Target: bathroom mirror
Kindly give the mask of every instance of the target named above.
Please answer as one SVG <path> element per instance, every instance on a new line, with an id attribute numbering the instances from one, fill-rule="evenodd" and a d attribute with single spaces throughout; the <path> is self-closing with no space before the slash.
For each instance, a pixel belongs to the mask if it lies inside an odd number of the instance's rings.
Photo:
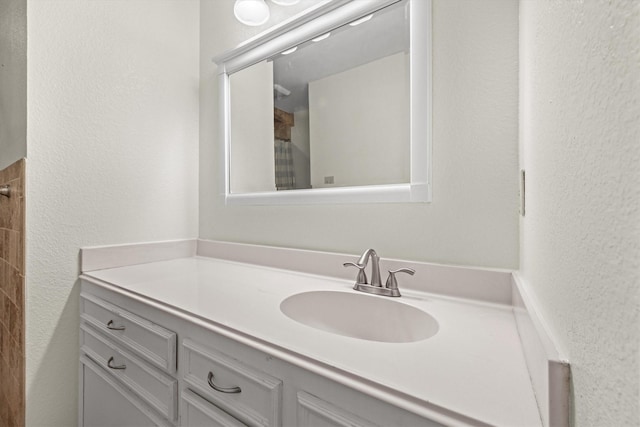
<path id="1" fill-rule="evenodd" d="M 221 102 L 221 136 L 225 149 L 220 169 L 223 174 L 221 191 L 227 204 L 301 204 L 324 203 L 430 202 L 431 69 L 430 64 L 431 5 L 429 0 L 334 0 L 324 2 L 213 59 L 219 66 Z"/>

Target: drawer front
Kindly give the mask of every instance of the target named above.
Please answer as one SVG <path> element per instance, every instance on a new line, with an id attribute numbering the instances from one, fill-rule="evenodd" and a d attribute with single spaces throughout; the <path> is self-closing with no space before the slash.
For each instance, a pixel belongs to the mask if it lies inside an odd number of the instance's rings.
<path id="1" fill-rule="evenodd" d="M 168 419 L 173 421 L 177 420 L 177 380 L 151 366 L 133 354 L 121 348 L 97 331 L 85 324 L 81 324 L 81 351 L 138 395 L 144 401 Z"/>
<path id="2" fill-rule="evenodd" d="M 247 425 L 241 422 L 191 391 L 186 389 L 182 394 L 183 407 L 182 422 L 182 427 L 200 427 L 204 426 L 219 427 L 246 427 Z"/>
<path id="3" fill-rule="evenodd" d="M 302 426 L 331 427 L 378 427 L 378 426 L 355 415 L 344 409 L 322 400 L 317 397 L 302 391 L 297 392 L 297 425 Z"/>
<path id="4" fill-rule="evenodd" d="M 110 375 L 85 356 L 81 356 L 83 389 L 84 389 L 82 411 L 79 424 L 84 427 L 90 427 L 113 426 L 117 425 L 124 426 L 150 427 L 154 426 L 169 427 L 171 424 L 164 420 Z"/>
<path id="5" fill-rule="evenodd" d="M 119 343 L 127 347 L 151 363 L 169 373 L 176 373 L 176 355 L 177 339 L 175 333 L 138 316 L 99 298 L 89 294 L 81 293 L 82 304 L 81 319 L 93 326 Z"/>
<path id="6" fill-rule="evenodd" d="M 183 356 L 184 378 L 189 387 L 227 412 L 250 426 L 281 426 L 282 385 L 281 381 L 208 347 L 203 346 L 186 338 L 183 342 Z"/>

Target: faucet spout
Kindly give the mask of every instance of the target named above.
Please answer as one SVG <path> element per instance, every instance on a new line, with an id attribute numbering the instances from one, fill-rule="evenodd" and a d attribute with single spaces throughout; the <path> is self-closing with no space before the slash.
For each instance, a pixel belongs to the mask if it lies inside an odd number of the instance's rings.
<path id="1" fill-rule="evenodd" d="M 361 256 L 357 263 L 365 268 L 368 263 L 369 259 L 371 259 L 372 267 L 371 282 L 371 286 L 382 287 L 380 276 L 379 263 L 379 257 L 374 249 L 367 249 Z"/>

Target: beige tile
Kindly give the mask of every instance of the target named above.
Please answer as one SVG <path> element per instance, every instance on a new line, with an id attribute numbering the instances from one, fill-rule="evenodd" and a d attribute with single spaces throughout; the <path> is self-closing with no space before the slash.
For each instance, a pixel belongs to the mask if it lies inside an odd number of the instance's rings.
<path id="1" fill-rule="evenodd" d="M 20 180 L 15 180 L 8 183 L 11 190 L 11 197 L 2 197 L 0 200 L 0 214 L 7 215 L 0 219 L 0 227 L 18 231 L 22 230 L 23 225 L 22 222 L 24 198 L 20 196 L 19 192 L 20 184 Z"/>
<path id="2" fill-rule="evenodd" d="M 10 319 L 9 328 L 10 333 L 12 342 L 10 342 L 11 348 L 8 350 L 12 352 L 15 347 L 14 343 L 18 340 L 22 327 L 18 311 L 13 301 L 9 300 Z M 7 305 L 5 302 L 5 308 Z"/>
<path id="3" fill-rule="evenodd" d="M 3 170 L 0 174 L 0 182 L 7 182 L 13 180 L 22 178 L 24 175 L 24 170 L 25 164 L 24 159 L 22 159 L 16 162 L 15 162 Z"/>
<path id="4" fill-rule="evenodd" d="M 8 364 L 11 374 L 10 376 L 17 382 L 19 377 L 19 371 L 21 370 L 23 363 L 22 356 L 19 351 L 19 347 L 17 343 L 13 340 L 11 340 L 11 347 L 9 351 Z"/>
<path id="5" fill-rule="evenodd" d="M 7 274 L 8 276 L 7 266 L 6 262 L 4 260 L 0 259 L 0 291 L 4 291 L 6 294 L 8 285 L 8 279 Z"/>
<path id="6" fill-rule="evenodd" d="M 14 302 L 18 308 L 20 312 L 24 315 L 25 305 L 24 306 L 25 284 L 25 276 L 21 275 L 16 270 L 12 270 L 15 272 L 15 291 L 14 298 L 15 296 Z"/>
<path id="7" fill-rule="evenodd" d="M 12 271 L 16 270 L 10 266 L 3 261 L 0 261 L 0 271 L 2 283 L 2 289 L 4 292 L 5 296 L 15 302 L 15 284 L 12 280 Z"/>
<path id="8" fill-rule="evenodd" d="M 18 308 L 22 309 L 22 304 L 18 304 L 18 295 L 19 290 L 22 291 L 22 277 L 17 269 L 10 266 L 7 266 L 4 273 L 5 281 L 5 292 L 7 296 L 11 299 Z"/>
<path id="9" fill-rule="evenodd" d="M 8 335 L 8 331 L 6 329 L 3 325 L 0 325 L 0 361 L 4 360 L 4 348 L 3 344 L 5 335 Z M 0 378 L 4 378 L 3 372 L 1 367 L 1 363 L 0 364 Z"/>
<path id="10" fill-rule="evenodd" d="M 2 374 L 2 378 L 7 378 L 10 376 L 8 367 L 7 363 L 4 358 L 0 358 L 0 374 Z M 3 382 L 0 382 L 0 392 L 4 395 L 6 395 L 7 389 L 8 391 L 8 386 L 5 381 L 1 381 Z M 5 396 L 4 396 L 5 398 L 9 396 Z"/>
<path id="11" fill-rule="evenodd" d="M 7 234 L 8 230 L 3 228 L 0 228 L 0 258 L 8 262 L 7 257 L 7 252 L 8 238 Z"/>
<path id="12" fill-rule="evenodd" d="M 5 299 L 7 298 L 4 292 L 5 291 L 1 292 L 0 293 L 0 326 L 3 325 L 7 328 L 8 322 L 8 315 L 5 309 Z M 1 349 L 1 343 L 0 341 L 0 351 Z"/>
<path id="13" fill-rule="evenodd" d="M 23 159 L 0 171 L 0 185 L 11 185 L 11 198 L 0 197 L 0 426 L 24 426 L 25 363 L 24 350 L 24 292 L 25 280 L 24 276 L 25 266 L 24 232 L 25 228 L 25 171 L 26 163 Z"/>
<path id="14" fill-rule="evenodd" d="M 19 365 L 17 369 L 15 370 L 14 375 L 19 385 L 20 384 L 22 388 L 22 393 L 24 393 L 25 389 L 25 367 L 26 363 L 25 360 L 25 356 L 23 352 L 19 352 Z"/>
<path id="15" fill-rule="evenodd" d="M 8 400 L 4 395 L 4 393 L 0 386 L 0 425 L 4 426 L 8 424 L 8 411 L 9 409 Z M 1 366 L 2 364 L 0 361 L 0 371 L 2 370 Z"/>
<path id="16" fill-rule="evenodd" d="M 5 426 L 8 424 L 8 420 L 9 404 L 8 399 L 5 395 L 3 388 L 4 387 L 0 387 L 0 425 Z M 2 364 L 0 360 L 0 373 L 2 370 Z"/>
<path id="17" fill-rule="evenodd" d="M 8 237 L 7 240 L 8 244 L 7 249 L 7 258 L 5 258 L 9 263 L 13 267 L 20 269 L 20 254 L 22 253 L 21 244 L 20 232 L 12 230 L 7 230 L 6 233 Z"/>
<path id="18" fill-rule="evenodd" d="M 0 197 L 0 228 L 10 228 L 9 224 L 11 220 L 10 215 L 11 217 L 11 199 L 4 197 Z M 1 183 L 0 182 L 0 186 L 5 184 Z"/>
<path id="19" fill-rule="evenodd" d="M 16 266 L 18 273 L 24 275 L 26 267 L 25 256 L 25 234 L 23 230 L 18 233 L 18 245 L 16 257 Z"/>
<path id="20" fill-rule="evenodd" d="M 5 295 L 4 299 L 3 310 L 3 326 L 5 330 L 3 332 L 2 352 L 6 357 L 8 354 L 8 349 L 10 348 L 11 328 L 12 302 Z"/>
<path id="21" fill-rule="evenodd" d="M 14 392 L 15 394 L 15 401 L 14 399 L 15 409 L 14 418 L 16 425 L 20 427 L 24 427 L 25 421 L 25 388 L 24 381 L 19 383 L 16 379 Z"/>
<path id="22" fill-rule="evenodd" d="M 0 344 L 0 358 L 4 364 L 6 364 L 4 372 L 7 376 L 9 372 L 8 366 L 9 360 L 8 350 L 10 347 L 10 334 L 9 329 L 2 325 L 2 341 Z"/>
<path id="23" fill-rule="evenodd" d="M 21 386 L 18 384 L 16 379 L 12 378 L 9 382 L 10 386 L 8 398 L 9 406 L 9 417 L 8 424 L 9 426 L 22 427 L 21 410 L 22 399 L 21 394 Z"/>

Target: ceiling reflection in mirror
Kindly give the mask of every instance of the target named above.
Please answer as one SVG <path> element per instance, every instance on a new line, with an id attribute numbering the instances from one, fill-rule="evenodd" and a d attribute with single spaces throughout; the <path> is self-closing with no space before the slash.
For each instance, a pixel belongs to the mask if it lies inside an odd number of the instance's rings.
<path id="1" fill-rule="evenodd" d="M 230 75 L 230 137 L 229 176 L 230 192 L 238 194 L 287 190 L 397 184 L 410 183 L 410 147 L 409 4 L 404 0 L 314 37 L 307 41 Z"/>

